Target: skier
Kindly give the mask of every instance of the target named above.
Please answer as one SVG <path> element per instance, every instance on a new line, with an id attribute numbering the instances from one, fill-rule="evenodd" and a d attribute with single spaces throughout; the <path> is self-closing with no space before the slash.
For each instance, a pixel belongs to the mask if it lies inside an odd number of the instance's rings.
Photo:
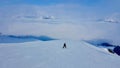
<path id="1" fill-rule="evenodd" d="M 64 43 L 63 48 L 66 48 L 66 43 Z"/>

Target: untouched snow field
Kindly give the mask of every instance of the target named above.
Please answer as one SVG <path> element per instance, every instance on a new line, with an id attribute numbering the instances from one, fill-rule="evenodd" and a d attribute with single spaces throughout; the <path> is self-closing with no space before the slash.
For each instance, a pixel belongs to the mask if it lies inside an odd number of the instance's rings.
<path id="1" fill-rule="evenodd" d="M 119 68 L 120 66 L 120 57 L 116 55 L 108 53 L 107 51 L 101 49 L 91 45 L 83 41 L 67 40 L 56 40 L 52 41 L 37 41 L 21 43 L 1 43 L 0 46 L 0 68 Z M 65 41 L 67 47 L 68 48 L 64 49 L 62 47 Z"/>

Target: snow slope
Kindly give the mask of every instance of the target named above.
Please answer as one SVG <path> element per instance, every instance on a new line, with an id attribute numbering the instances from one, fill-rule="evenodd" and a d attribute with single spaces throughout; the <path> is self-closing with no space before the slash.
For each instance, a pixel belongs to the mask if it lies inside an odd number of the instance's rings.
<path id="1" fill-rule="evenodd" d="M 56 40 L 52 41 L 38 41 L 22 43 L 10 43 L 0 44 L 0 68 L 119 68 L 120 66 L 120 57 L 116 55 L 110 54 L 105 51 L 93 46 L 90 45 L 92 44 L 89 44 L 83 41 L 67 40 Z M 64 42 L 66 42 L 67 46 L 67 48 L 65 49 L 62 48 Z"/>

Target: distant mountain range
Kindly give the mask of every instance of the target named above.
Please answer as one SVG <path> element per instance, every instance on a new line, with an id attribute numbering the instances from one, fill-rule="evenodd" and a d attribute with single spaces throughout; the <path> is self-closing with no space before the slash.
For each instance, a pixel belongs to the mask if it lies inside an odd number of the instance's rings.
<path id="1" fill-rule="evenodd" d="M 56 39 L 46 36 L 39 36 L 25 35 L 18 36 L 12 35 L 0 35 L 0 43 L 15 43 L 26 42 L 38 40 L 45 41 L 56 40 Z"/>

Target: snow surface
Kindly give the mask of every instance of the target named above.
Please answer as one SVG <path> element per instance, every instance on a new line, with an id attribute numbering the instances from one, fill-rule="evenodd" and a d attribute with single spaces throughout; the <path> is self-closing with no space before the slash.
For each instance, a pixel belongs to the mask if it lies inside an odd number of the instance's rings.
<path id="1" fill-rule="evenodd" d="M 104 50 L 103 50 L 83 41 L 67 40 L 56 40 L 52 41 L 37 41 L 21 43 L 1 43 L 0 46 L 0 68 L 119 68 L 120 66 L 120 57 L 116 55 L 112 54 L 109 53 Z M 64 42 L 66 42 L 67 46 L 67 48 L 65 49 L 62 48 Z"/>

